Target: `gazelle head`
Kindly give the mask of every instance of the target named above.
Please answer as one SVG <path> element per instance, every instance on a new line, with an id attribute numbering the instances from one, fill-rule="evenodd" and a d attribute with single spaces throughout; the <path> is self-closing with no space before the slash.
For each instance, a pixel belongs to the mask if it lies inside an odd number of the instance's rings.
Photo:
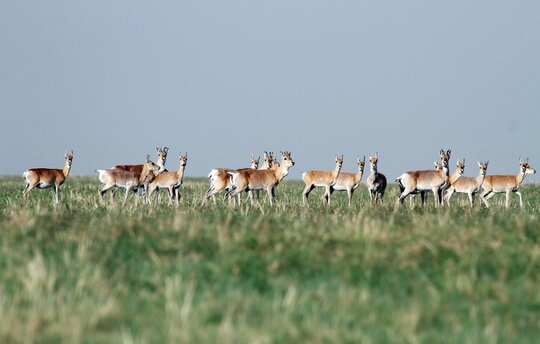
<path id="1" fill-rule="evenodd" d="M 486 175 L 489 162 L 490 161 L 482 162 L 478 161 L 478 165 L 480 170 L 480 174 L 481 176 L 485 176 Z"/>
<path id="2" fill-rule="evenodd" d="M 528 158 L 525 160 L 521 160 L 520 158 L 520 169 L 523 174 L 535 174 L 536 172 L 534 168 L 530 166 L 528 160 L 529 160 Z"/>
<path id="3" fill-rule="evenodd" d="M 263 159 L 264 161 L 263 165 L 267 168 L 269 169 L 272 167 L 273 163 L 273 157 L 271 152 L 269 153 L 266 151 L 264 151 Z"/>
<path id="4" fill-rule="evenodd" d="M 446 153 L 442 148 L 440 151 L 440 159 L 443 166 L 443 170 L 444 168 L 448 168 L 449 164 L 448 163 L 450 158 L 451 152 L 451 150 L 447 150 Z"/>
<path id="5" fill-rule="evenodd" d="M 180 165 L 181 167 L 186 166 L 188 158 L 187 153 L 187 152 L 184 154 L 180 153 L 179 157 L 180 161 Z"/>
<path id="6" fill-rule="evenodd" d="M 146 167 L 147 165 L 148 171 L 156 171 L 160 170 L 160 166 L 151 161 L 150 156 L 151 155 L 147 155 L 147 158 L 145 163 Z"/>
<path id="7" fill-rule="evenodd" d="M 442 163 L 438 161 L 434 161 L 433 164 L 436 170 L 442 171 L 443 167 Z"/>
<path id="8" fill-rule="evenodd" d="M 362 159 L 361 160 L 359 156 L 357 159 L 357 163 L 359 170 L 359 171 L 363 172 L 364 171 L 365 161 L 365 157 L 364 155 Z"/>
<path id="9" fill-rule="evenodd" d="M 294 166 L 295 162 L 293 160 L 291 156 L 291 153 L 287 151 L 283 152 L 281 152 L 282 157 L 282 161 L 281 165 L 285 167 L 289 167 Z"/>
<path id="10" fill-rule="evenodd" d="M 336 161 L 335 159 L 336 164 L 336 168 L 340 170 L 341 170 L 343 163 L 343 155 L 341 155 L 341 157 L 336 155 Z"/>
<path id="11" fill-rule="evenodd" d="M 456 170 L 457 170 L 459 175 L 462 175 L 464 173 L 465 165 L 465 159 L 461 160 L 458 160 L 456 164 Z"/>
<path id="12" fill-rule="evenodd" d="M 377 171 L 378 158 L 378 154 L 377 152 L 374 154 L 369 154 L 370 169 L 375 172 Z"/>
<path id="13" fill-rule="evenodd" d="M 166 161 L 167 154 L 169 149 L 168 147 L 164 147 L 163 149 L 159 147 L 156 148 L 156 149 L 158 156 L 157 162 L 162 166 L 164 166 Z"/>
<path id="14" fill-rule="evenodd" d="M 252 156 L 254 155 L 250 155 L 251 159 L 251 168 L 253 169 L 257 169 L 260 161 L 260 157 L 259 156 L 257 157 Z"/>
<path id="15" fill-rule="evenodd" d="M 65 162 L 67 167 L 71 167 L 73 158 L 73 150 L 69 151 L 71 152 L 65 152 Z"/>

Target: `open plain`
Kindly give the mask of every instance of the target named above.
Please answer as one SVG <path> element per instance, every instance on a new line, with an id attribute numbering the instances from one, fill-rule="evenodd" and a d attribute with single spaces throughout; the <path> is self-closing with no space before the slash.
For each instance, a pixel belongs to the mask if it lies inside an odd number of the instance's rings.
<path id="1" fill-rule="evenodd" d="M 334 193 L 330 207 L 322 204 L 323 190 L 313 190 L 309 208 L 302 204 L 302 181 L 284 181 L 276 190 L 276 203 L 272 208 L 263 192 L 259 204 L 251 206 L 244 195 L 241 207 L 230 206 L 219 197 L 217 205 L 201 203 L 209 182 L 204 179 L 186 179 L 180 190 L 180 206 L 168 206 L 166 192 L 162 189 L 158 204 L 136 204 L 132 194 L 124 207 L 118 194 L 113 204 L 99 202 L 97 177 L 70 177 L 63 187 L 61 203 L 55 207 L 51 190 L 32 192 L 26 205 L 22 203 L 22 177 L 0 177 L 0 342 L 160 343 L 197 342 L 245 343 L 320 342 L 401 342 L 498 343 L 536 342 L 540 336 L 540 187 L 533 184 L 523 185 L 524 208 L 519 208 L 515 194 L 510 209 L 504 209 L 504 195 L 494 196 L 491 209 L 484 208 L 478 198 L 472 210 L 465 195 L 454 195 L 451 207 L 435 208 L 430 194 L 427 207 L 395 206 L 399 187 L 390 183 L 383 204 L 371 205 L 365 184 L 356 191 L 350 208 L 345 193 Z"/>

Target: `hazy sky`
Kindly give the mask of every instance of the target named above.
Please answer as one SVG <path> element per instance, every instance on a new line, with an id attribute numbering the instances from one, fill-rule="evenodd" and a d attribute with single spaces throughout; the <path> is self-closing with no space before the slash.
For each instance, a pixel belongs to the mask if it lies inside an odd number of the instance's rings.
<path id="1" fill-rule="evenodd" d="M 148 153 L 155 159 L 155 146 L 170 146 L 167 168 L 176 170 L 179 152 L 189 152 L 186 176 L 205 176 L 212 167 L 243 167 L 249 165 L 249 155 L 270 151 L 290 150 L 297 163 L 291 170 L 290 178 L 300 178 L 300 172 L 315 168 L 333 169 L 335 153 L 345 155 L 344 170 L 354 170 L 356 156 L 379 151 L 381 171 L 391 180 L 406 170 L 430 168 L 441 147 L 453 149 L 452 166 L 457 158 L 467 158 L 466 175 L 477 175 L 476 159 L 490 159 L 490 173 L 517 173 L 517 158 L 529 156 L 531 164 L 540 169 L 540 147 L 537 135 L 540 128 L 540 1 L 316 1 L 312 0 L 232 1 L 16 1 L 0 0 L 0 174 L 20 174 L 28 167 L 62 167 L 64 150 L 74 149 L 73 174 L 85 174 L 120 163 L 142 163 Z"/>

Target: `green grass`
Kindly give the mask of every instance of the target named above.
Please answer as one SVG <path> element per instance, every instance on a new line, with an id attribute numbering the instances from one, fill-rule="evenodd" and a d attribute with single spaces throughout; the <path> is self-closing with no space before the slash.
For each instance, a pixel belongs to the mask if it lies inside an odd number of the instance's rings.
<path id="1" fill-rule="evenodd" d="M 540 336 L 540 186 L 524 185 L 525 208 L 519 209 L 515 197 L 510 210 L 502 207 L 504 196 L 495 196 L 492 209 L 469 208 L 464 195 L 454 195 L 452 208 L 435 209 L 431 204 L 425 208 L 394 207 L 398 187 L 390 185 L 384 206 L 369 206 L 365 186 L 358 190 L 350 209 L 343 193 L 334 194 L 332 206 L 321 206 L 321 190 L 313 191 L 309 209 L 301 205 L 302 184 L 288 181 L 277 187 L 277 206 L 270 207 L 265 197 L 255 206 L 231 207 L 222 201 L 204 206 L 200 203 L 207 186 L 206 180 L 186 180 L 181 190 L 181 206 L 167 206 L 164 190 L 158 206 L 135 205 L 132 195 L 124 208 L 118 196 L 115 204 L 101 204 L 97 198 L 98 178 L 70 177 L 64 186 L 61 204 L 54 208 L 52 190 L 33 190 L 26 205 L 21 203 L 22 178 L 1 177 L 0 186 L 0 342 L 162 343 L 193 342 L 246 343 L 325 342 L 498 343 L 536 342 Z"/>

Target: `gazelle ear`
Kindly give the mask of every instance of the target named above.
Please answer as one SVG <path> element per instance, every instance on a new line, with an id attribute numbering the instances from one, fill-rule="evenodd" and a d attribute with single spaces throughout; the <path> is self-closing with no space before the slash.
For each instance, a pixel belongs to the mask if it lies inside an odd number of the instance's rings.
<path id="1" fill-rule="evenodd" d="M 478 161 L 478 166 L 481 167 L 481 165 L 482 165 L 480 161 Z"/>
<path id="2" fill-rule="evenodd" d="M 150 161 L 150 155 L 147 155 L 147 161 Z"/>
<path id="3" fill-rule="evenodd" d="M 166 154 L 167 153 L 169 149 L 168 147 L 164 147 L 163 150 Z"/>
<path id="4" fill-rule="evenodd" d="M 445 153 L 443 149 L 440 150 L 440 155 L 444 155 Z"/>
<path id="5" fill-rule="evenodd" d="M 160 147 L 156 147 L 156 152 L 159 153 L 161 152 L 161 148 Z"/>

